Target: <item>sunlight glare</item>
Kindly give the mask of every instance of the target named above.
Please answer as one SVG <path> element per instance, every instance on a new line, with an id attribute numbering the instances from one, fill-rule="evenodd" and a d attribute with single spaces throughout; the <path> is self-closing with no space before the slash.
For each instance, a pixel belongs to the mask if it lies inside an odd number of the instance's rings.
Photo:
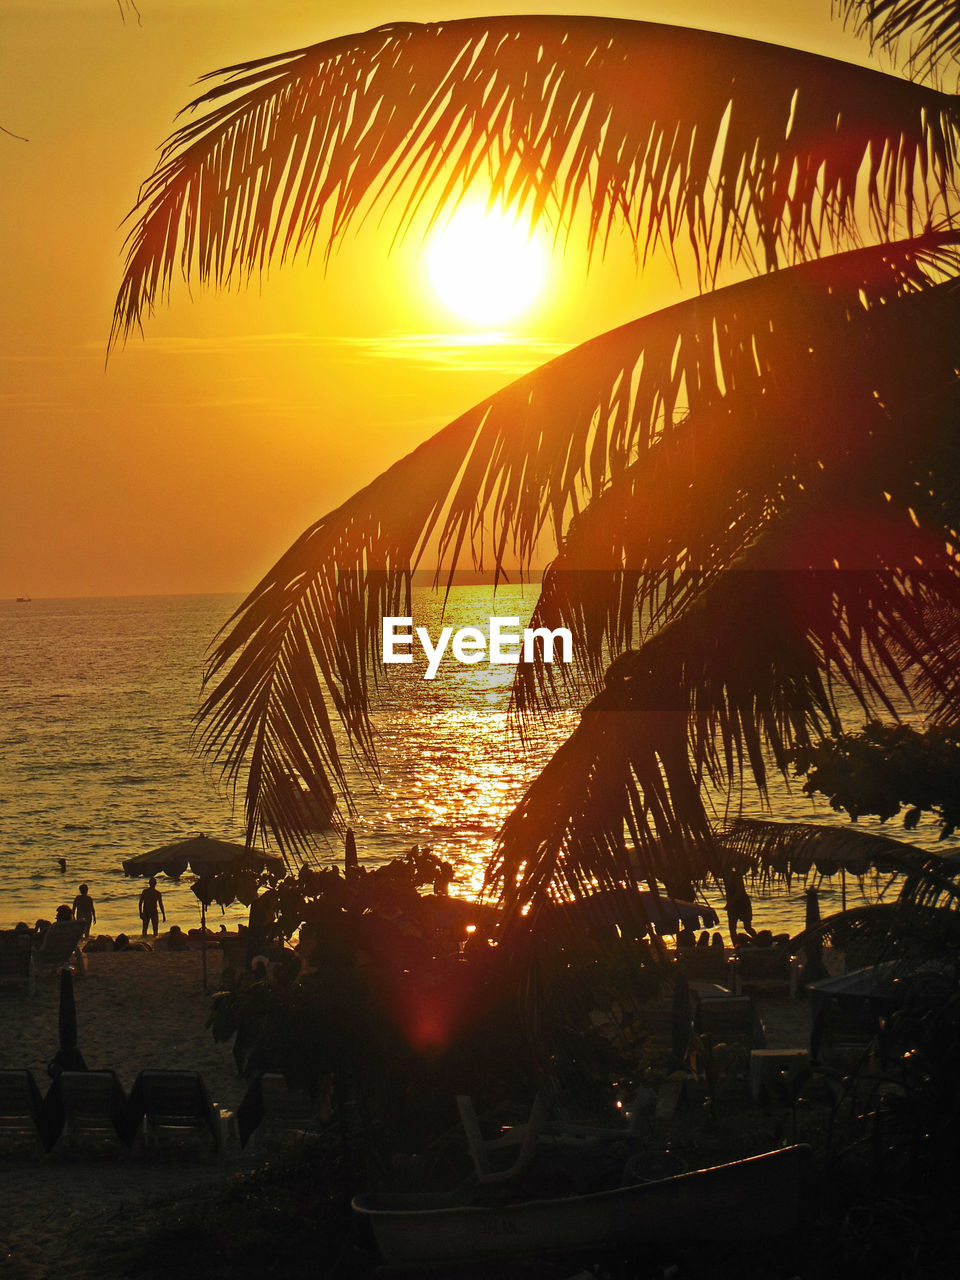
<path id="1" fill-rule="evenodd" d="M 478 325 L 496 324 L 519 315 L 531 305 L 541 291 L 546 273 L 547 253 L 543 236 L 535 231 L 532 235 L 508 213 L 496 208 L 488 209 L 480 203 L 459 206 L 448 221 L 435 229 L 428 244 L 427 261 L 431 282 L 440 300 L 463 319 Z"/>

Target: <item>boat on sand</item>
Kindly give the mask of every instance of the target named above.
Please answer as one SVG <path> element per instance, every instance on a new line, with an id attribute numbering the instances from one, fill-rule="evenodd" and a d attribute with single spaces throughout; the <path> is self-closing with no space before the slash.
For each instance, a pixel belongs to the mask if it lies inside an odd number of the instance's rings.
<path id="1" fill-rule="evenodd" d="M 801 1170 L 810 1149 L 799 1144 L 716 1167 L 584 1195 L 485 1206 L 456 1203 L 449 1193 L 361 1193 L 352 1200 L 355 1214 L 369 1221 L 385 1261 L 392 1266 L 437 1266 L 614 1248 L 681 1239 L 726 1240 L 767 1237 L 788 1232 L 797 1224 Z"/>

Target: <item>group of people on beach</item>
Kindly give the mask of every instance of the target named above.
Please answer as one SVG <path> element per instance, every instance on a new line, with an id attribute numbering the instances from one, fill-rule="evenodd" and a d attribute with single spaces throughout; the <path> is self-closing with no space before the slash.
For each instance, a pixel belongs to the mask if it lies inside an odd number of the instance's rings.
<path id="1" fill-rule="evenodd" d="M 72 906 L 62 905 L 56 910 L 56 922 L 63 923 L 73 921 L 83 926 L 82 938 L 89 938 L 92 926 L 96 923 L 96 909 L 87 884 L 80 884 Z M 138 904 L 138 910 L 142 925 L 141 936 L 145 937 L 151 925 L 154 938 L 158 935 L 160 917 L 166 924 L 166 918 L 162 895 L 156 886 L 157 882 L 155 877 L 151 877 L 148 884 L 141 893 Z"/>

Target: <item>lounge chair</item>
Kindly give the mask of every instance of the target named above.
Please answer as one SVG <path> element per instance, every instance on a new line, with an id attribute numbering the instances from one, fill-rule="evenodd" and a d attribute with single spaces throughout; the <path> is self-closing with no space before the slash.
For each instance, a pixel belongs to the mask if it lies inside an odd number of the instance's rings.
<path id="1" fill-rule="evenodd" d="M 237 936 L 226 935 L 220 938 L 220 946 L 223 957 L 223 970 L 232 969 L 235 973 L 242 974 L 247 970 L 247 939 L 245 935 Z"/>
<path id="2" fill-rule="evenodd" d="M 495 1138 L 484 1139 L 470 1096 L 458 1095 L 456 1101 L 477 1180 L 484 1184 L 505 1182 L 523 1175 L 541 1148 L 555 1170 L 560 1170 L 577 1186 L 584 1177 L 589 1181 L 600 1163 L 610 1159 L 605 1153 L 612 1143 L 630 1142 L 650 1117 L 645 1093 L 651 1105 L 655 1098 L 649 1090 L 640 1089 L 623 1124 L 600 1126 L 572 1121 L 561 1111 L 555 1119 L 548 1119 L 540 1094 L 535 1095 L 528 1121 L 505 1129 Z"/>
<path id="3" fill-rule="evenodd" d="M 113 1145 L 130 1146 L 130 1136 L 126 1121 L 126 1097 L 115 1071 L 63 1071 L 54 1081 L 44 1102 L 44 1118 L 51 1146 L 59 1138 L 71 1146 L 107 1142 Z"/>
<path id="4" fill-rule="evenodd" d="M 5 1147 L 11 1141 L 16 1144 L 27 1144 L 38 1149 L 49 1149 L 41 1095 L 30 1071 L 17 1069 L 0 1070 L 0 1139 Z"/>
<path id="5" fill-rule="evenodd" d="M 706 981 L 726 986 L 732 982 L 733 978 L 731 959 L 728 958 L 723 947 L 688 947 L 678 948 L 675 954 L 677 962 L 681 965 L 688 979 L 692 981 Z"/>
<path id="6" fill-rule="evenodd" d="M 894 962 L 886 962 L 842 975 L 817 981 L 808 985 L 812 1011 L 811 1059 L 847 1067 L 867 1056 L 879 1033 L 881 1017 L 890 1017 L 901 1004 L 903 994 L 897 981 Z"/>
<path id="7" fill-rule="evenodd" d="M 740 995 L 746 987 L 761 991 L 786 991 L 793 997 L 796 993 L 799 967 L 790 947 L 785 945 L 767 947 L 747 946 L 739 948 L 735 953 L 734 966 L 734 993 Z"/>
<path id="8" fill-rule="evenodd" d="M 859 1007 L 828 1000 L 814 1007 L 811 1031 L 810 1048 L 811 1060 L 840 1068 L 848 1068 L 866 1059 L 877 1042 L 882 1012 L 865 1001 Z"/>
<path id="9" fill-rule="evenodd" d="M 287 1141 L 292 1138 L 301 1138 L 321 1132 L 329 1122 L 329 1109 L 326 1098 L 314 1098 L 305 1092 L 291 1089 L 283 1075 L 275 1072 L 262 1072 L 254 1079 L 237 1109 L 237 1120 L 241 1149 L 255 1136 L 258 1141 L 276 1139 Z"/>
<path id="10" fill-rule="evenodd" d="M 697 1035 L 708 1036 L 715 1043 L 739 1044 L 750 1049 L 765 1047 L 765 1038 L 754 1000 L 751 996 L 705 997 L 696 996 L 694 1024 Z"/>
<path id="11" fill-rule="evenodd" d="M 514 1126 L 492 1139 L 483 1138 L 471 1098 L 465 1095 L 456 1095 L 457 1106 L 478 1181 L 485 1184 L 504 1182 L 520 1175 L 528 1167 L 535 1153 L 539 1136 L 546 1126 L 546 1115 L 540 1095 L 534 1097 L 528 1122 Z M 506 1151 L 508 1163 L 500 1158 Z"/>
<path id="12" fill-rule="evenodd" d="M 223 1146 L 221 1114 L 211 1101 L 200 1073 L 195 1071 L 147 1069 L 140 1073 L 131 1092 L 128 1110 L 128 1124 L 131 1135 L 135 1135 L 141 1127 L 145 1146 L 160 1147 L 168 1138 L 177 1142 L 194 1139 L 209 1140 L 214 1152 L 221 1153 Z"/>
<path id="13" fill-rule="evenodd" d="M 690 988 L 682 986 L 685 975 L 680 974 L 675 980 L 675 988 L 672 996 L 645 1001 L 640 1009 L 636 1028 L 643 1039 L 643 1048 L 646 1056 L 658 1056 L 667 1055 L 683 1061 L 689 1049 L 691 1029 Z"/>
<path id="14" fill-rule="evenodd" d="M 32 948 L 33 936 L 29 933 L 11 931 L 0 934 L 0 986 L 25 986 L 30 996 L 36 992 L 36 968 Z"/>
<path id="15" fill-rule="evenodd" d="M 77 973 L 85 974 L 85 960 L 78 944 L 84 938 L 84 923 L 71 921 L 56 924 L 50 927 L 45 934 L 36 952 L 37 969 L 43 973 L 53 973 L 72 963 L 76 966 Z"/>

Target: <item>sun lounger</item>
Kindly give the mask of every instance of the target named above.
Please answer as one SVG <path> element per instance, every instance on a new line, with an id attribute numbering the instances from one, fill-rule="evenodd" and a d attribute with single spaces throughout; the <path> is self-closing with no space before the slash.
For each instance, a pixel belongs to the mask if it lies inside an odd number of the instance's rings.
<path id="1" fill-rule="evenodd" d="M 90 1145 L 107 1142 L 112 1145 L 130 1146 L 130 1137 L 126 1121 L 126 1097 L 115 1071 L 63 1071 L 54 1081 L 44 1102 L 44 1117 L 52 1145 L 58 1138 L 69 1145 Z"/>
<path id="2" fill-rule="evenodd" d="M 528 1122 L 514 1126 L 492 1139 L 483 1138 L 471 1097 L 457 1094 L 456 1103 L 478 1181 L 485 1184 L 504 1182 L 518 1176 L 528 1167 L 535 1153 L 538 1139 L 546 1124 L 546 1115 L 539 1093 L 534 1098 Z M 501 1159 L 506 1152 L 507 1160 Z"/>
<path id="3" fill-rule="evenodd" d="M 735 974 L 734 987 L 736 995 L 740 995 L 746 986 L 759 991 L 786 991 L 792 996 L 796 994 L 798 975 L 798 962 L 788 946 L 772 947 L 740 947 L 735 954 L 734 970 Z"/>
<path id="4" fill-rule="evenodd" d="M 881 1018 L 890 1016 L 901 1002 L 902 994 L 895 980 L 896 972 L 892 961 L 884 964 L 808 984 L 813 1016 L 811 1035 L 811 1058 L 816 1061 L 833 1062 L 837 1065 L 848 1065 L 866 1056 L 877 1037 Z"/>
<path id="5" fill-rule="evenodd" d="M 0 986 L 24 986 L 30 995 L 34 995 L 36 989 L 35 976 L 36 970 L 32 947 L 32 934 L 28 933 L 10 931 L 0 935 Z"/>
<path id="6" fill-rule="evenodd" d="M 645 1001 L 640 1009 L 636 1027 L 643 1038 L 644 1053 L 648 1056 L 666 1055 L 682 1060 L 688 1051 L 691 1033 L 691 1021 L 689 1003 L 689 987 L 684 995 L 681 990 L 682 1003 L 678 1005 L 676 989 L 673 996 Z"/>
<path id="7" fill-rule="evenodd" d="M 44 936 L 36 953 L 36 961 L 38 970 L 43 973 L 57 972 L 63 967 L 72 963 L 79 974 L 85 973 L 85 962 L 79 944 L 84 935 L 84 925 L 80 922 L 69 922 L 62 925 L 51 926 Z"/>
<path id="8" fill-rule="evenodd" d="M 195 1139 L 210 1143 L 214 1152 L 220 1153 L 223 1148 L 221 1114 L 211 1101 L 199 1071 L 147 1069 L 140 1073 L 131 1092 L 128 1113 L 129 1132 L 134 1136 L 141 1127 L 145 1146 L 159 1147 L 169 1140 L 178 1143 Z"/>
<path id="9" fill-rule="evenodd" d="M 31 1146 L 38 1150 L 48 1149 L 47 1132 L 44 1120 L 43 1101 L 31 1072 L 27 1070 L 8 1069 L 0 1071 L 0 1141 L 5 1146 L 11 1144 Z"/>
<path id="10" fill-rule="evenodd" d="M 631 1143 L 643 1126 L 652 1120 L 651 1112 L 655 1097 L 649 1089 L 641 1088 L 635 1096 L 622 1124 L 600 1125 L 572 1121 L 564 1111 L 557 1111 L 556 1118 L 548 1119 L 540 1094 L 536 1095 L 527 1122 L 506 1128 L 493 1138 L 484 1139 L 470 1096 L 458 1095 L 456 1101 L 477 1180 L 485 1184 L 505 1182 L 522 1176 L 540 1151 L 555 1169 L 561 1169 L 576 1183 L 608 1158 L 604 1153 L 614 1143 Z"/>
<path id="11" fill-rule="evenodd" d="M 681 965 L 688 979 L 692 981 L 707 981 L 727 986 L 733 979 L 731 959 L 728 958 L 723 947 L 709 947 L 690 947 L 678 948 L 675 954 L 677 963 Z"/>
<path id="12" fill-rule="evenodd" d="M 857 1008 L 828 1001 L 815 1008 L 811 1031 L 810 1054 L 812 1060 L 837 1067 L 849 1067 L 867 1057 L 878 1037 L 880 1014 L 866 1002 Z"/>
<path id="13" fill-rule="evenodd" d="M 752 996 L 734 996 L 707 998 L 696 996 L 695 1001 L 694 1024 L 697 1034 L 703 1037 L 709 1036 L 713 1043 L 738 1044 L 750 1049 L 765 1047 L 765 1036 Z"/>
<path id="14" fill-rule="evenodd" d="M 262 1072 L 252 1082 L 237 1110 L 237 1120 L 241 1149 L 254 1137 L 259 1142 L 275 1139 L 285 1141 L 319 1133 L 329 1122 L 329 1108 L 325 1098 L 315 1098 L 303 1091 L 291 1089 L 282 1073 Z"/>
<path id="15" fill-rule="evenodd" d="M 231 969 L 236 973 L 244 973 L 247 968 L 247 940 L 245 936 L 236 937 L 232 936 L 225 936 L 220 939 L 220 946 L 223 956 L 223 970 Z"/>

